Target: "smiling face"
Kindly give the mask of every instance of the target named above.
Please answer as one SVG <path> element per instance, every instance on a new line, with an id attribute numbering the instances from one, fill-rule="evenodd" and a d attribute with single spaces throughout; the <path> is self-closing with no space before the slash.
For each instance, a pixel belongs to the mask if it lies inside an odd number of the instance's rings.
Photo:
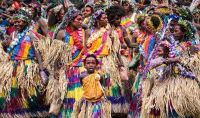
<path id="1" fill-rule="evenodd" d="M 15 26 L 18 31 L 22 31 L 27 25 L 27 22 L 23 21 L 25 20 L 17 19 L 15 22 Z"/>
<path id="2" fill-rule="evenodd" d="M 89 74 L 94 73 L 96 69 L 97 63 L 96 59 L 93 57 L 87 57 L 85 61 L 85 67 L 87 70 Z"/>

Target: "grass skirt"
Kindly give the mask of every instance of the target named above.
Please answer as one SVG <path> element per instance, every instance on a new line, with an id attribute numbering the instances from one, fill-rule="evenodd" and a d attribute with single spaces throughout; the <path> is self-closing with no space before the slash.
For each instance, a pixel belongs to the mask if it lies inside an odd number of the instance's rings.
<path id="1" fill-rule="evenodd" d="M 196 117 L 198 118 L 200 113 L 200 90 L 198 85 L 196 81 L 189 78 L 185 78 L 177 73 L 176 74 L 168 72 L 167 77 L 166 79 L 162 80 L 156 81 L 153 86 L 151 90 L 150 88 L 151 82 L 152 81 L 148 80 L 143 81 L 142 86 L 142 104 L 141 117 L 146 117 L 144 118 L 153 117 L 159 117 L 163 118 L 172 117 Z M 152 75 L 154 75 L 153 72 Z"/>
<path id="2" fill-rule="evenodd" d="M 81 68 L 77 67 L 73 67 L 66 73 L 68 80 L 68 84 L 66 88 L 67 89 L 66 92 L 63 102 L 63 104 L 58 115 L 59 118 L 63 118 L 63 117 L 67 118 L 71 118 L 71 115 L 73 111 L 73 107 L 75 102 L 80 100 L 82 97 L 83 92 L 82 87 L 80 81 L 80 72 L 82 71 Z"/>
<path id="3" fill-rule="evenodd" d="M 183 53 L 184 57 L 183 55 L 181 59 L 181 63 L 182 63 L 190 69 L 195 75 L 198 79 L 200 82 L 200 51 L 194 53 L 190 51 L 185 51 L 184 55 Z"/>
<path id="4" fill-rule="evenodd" d="M 36 116 L 36 117 L 40 116 L 42 117 L 47 116 L 46 108 L 47 108 L 43 103 L 42 86 L 40 79 L 38 66 L 34 61 L 30 60 L 25 60 L 23 61 L 14 61 L 0 62 L 1 63 L 0 72 L 0 101 L 0 117 L 27 117 Z"/>
<path id="5" fill-rule="evenodd" d="M 101 70 L 103 70 L 104 74 L 104 80 L 106 80 L 106 84 L 104 86 L 106 95 L 109 101 L 111 102 L 112 106 L 112 113 L 128 113 L 129 104 L 125 96 L 123 85 L 119 74 L 119 70 L 116 65 L 114 57 L 110 55 L 110 56 L 103 57 L 101 61 L 102 61 Z"/>
<path id="6" fill-rule="evenodd" d="M 80 101 L 75 103 L 74 106 L 74 110 L 72 114 L 72 117 L 75 118 L 111 118 L 111 103 L 107 100 L 105 99 L 94 102 L 91 102 L 84 99 L 80 100 Z"/>

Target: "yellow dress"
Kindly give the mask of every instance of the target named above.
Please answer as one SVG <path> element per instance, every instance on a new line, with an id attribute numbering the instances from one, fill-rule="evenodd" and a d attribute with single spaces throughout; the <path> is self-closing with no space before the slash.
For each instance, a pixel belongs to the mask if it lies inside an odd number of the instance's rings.
<path id="1" fill-rule="evenodd" d="M 72 114 L 72 117 L 75 118 L 111 118 L 111 103 L 105 98 L 104 94 L 103 89 L 100 83 L 100 75 L 96 72 L 94 73 L 89 75 L 84 78 L 83 77 L 82 83 L 83 91 L 83 95 L 82 100 L 79 101 L 74 104 L 74 110 Z"/>
<path id="2" fill-rule="evenodd" d="M 83 79 L 83 86 L 82 84 L 83 88 L 83 92 L 84 90 L 83 94 L 83 98 L 87 99 L 86 100 L 94 102 L 99 100 L 100 99 L 104 96 L 103 91 L 103 90 L 99 81 L 100 81 L 100 75 L 96 73 L 89 75 Z"/>

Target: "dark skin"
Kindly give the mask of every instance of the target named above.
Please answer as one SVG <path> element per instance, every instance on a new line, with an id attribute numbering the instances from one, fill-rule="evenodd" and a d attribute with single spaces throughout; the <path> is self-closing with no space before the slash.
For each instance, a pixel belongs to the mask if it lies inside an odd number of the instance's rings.
<path id="1" fill-rule="evenodd" d="M 95 58 L 93 57 L 87 57 L 84 63 L 84 65 L 87 71 L 86 73 L 81 73 L 80 80 L 81 78 L 81 82 L 82 84 L 82 79 L 89 74 L 93 74 L 94 73 L 96 69 L 98 64 Z M 100 82 L 101 80 L 101 83 L 103 83 L 101 78 Z"/>
<path id="2" fill-rule="evenodd" d="M 106 27 L 108 22 L 107 15 L 106 14 L 102 14 L 100 19 L 97 20 L 97 23 L 95 28 L 97 29 L 95 30 L 98 30 L 103 27 Z M 86 39 L 88 39 L 91 35 L 91 31 L 89 30 L 87 30 L 86 33 Z"/>
<path id="3" fill-rule="evenodd" d="M 92 8 L 90 7 L 85 7 L 82 13 L 83 13 L 83 15 L 85 18 L 91 16 L 92 14 Z"/>
<path id="4" fill-rule="evenodd" d="M 15 26 L 17 31 L 22 32 L 28 25 L 28 23 L 23 20 L 19 19 L 18 18 L 15 22 Z"/>
<path id="5" fill-rule="evenodd" d="M 16 29 L 20 32 L 24 31 L 25 28 L 28 27 L 28 23 L 20 19 L 17 19 L 15 22 Z M 40 70 L 44 70 L 42 63 L 42 59 L 40 53 L 41 52 L 36 51 L 35 47 L 33 46 L 35 45 L 32 45 L 35 51 L 36 58 L 39 64 L 39 66 Z M 34 40 L 35 38 L 36 40 L 36 37 L 30 36 L 30 38 Z M 16 34 L 15 35 L 16 37 Z"/>
<path id="6" fill-rule="evenodd" d="M 128 34 L 125 28 L 123 28 L 120 26 L 121 20 L 121 18 L 117 16 L 116 17 L 113 23 L 113 24 L 116 28 L 120 28 L 123 32 L 123 34 L 124 40 L 126 44 L 128 47 L 129 48 L 136 48 L 138 45 L 136 43 L 132 43 L 129 38 L 128 35 Z M 122 49 L 124 47 L 123 45 Z"/>
<path id="7" fill-rule="evenodd" d="M 45 37 L 46 36 L 48 32 L 48 26 L 46 22 L 41 18 L 40 17 L 36 12 L 34 8 L 31 8 L 32 16 L 32 20 L 33 18 L 36 23 L 35 25 L 39 27 L 40 29 L 41 27 L 42 33 Z M 30 7 L 31 7 L 31 6 L 30 5 Z"/>
<path id="8" fill-rule="evenodd" d="M 95 72 L 97 65 L 96 59 L 92 57 L 88 57 L 87 59 L 86 57 L 85 64 L 84 62 L 85 67 L 87 70 L 88 74 L 91 74 Z"/>
<path id="9" fill-rule="evenodd" d="M 70 28 L 74 31 L 75 31 L 79 28 L 82 27 L 82 19 L 83 21 L 82 15 L 78 15 L 69 25 Z M 56 39 L 61 40 L 63 40 L 65 36 L 65 30 L 60 30 L 57 35 L 56 38 Z"/>
<path id="10" fill-rule="evenodd" d="M 170 33 L 174 34 L 173 35 L 175 39 L 175 40 L 180 41 L 182 41 L 183 37 L 184 39 L 184 34 L 181 30 L 181 27 L 179 25 L 175 25 L 174 27 L 174 31 Z"/>

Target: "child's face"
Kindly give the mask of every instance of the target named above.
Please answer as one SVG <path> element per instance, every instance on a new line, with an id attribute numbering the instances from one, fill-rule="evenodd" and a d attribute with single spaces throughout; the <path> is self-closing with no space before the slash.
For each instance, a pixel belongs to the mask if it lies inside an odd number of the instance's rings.
<path id="1" fill-rule="evenodd" d="M 164 55 L 164 51 L 162 47 L 160 45 L 158 48 L 158 54 L 159 56 L 163 56 Z"/>
<path id="2" fill-rule="evenodd" d="M 87 69 L 88 73 L 94 73 L 95 70 L 97 65 L 96 60 L 96 59 L 92 57 L 88 57 L 85 62 L 85 68 Z"/>

